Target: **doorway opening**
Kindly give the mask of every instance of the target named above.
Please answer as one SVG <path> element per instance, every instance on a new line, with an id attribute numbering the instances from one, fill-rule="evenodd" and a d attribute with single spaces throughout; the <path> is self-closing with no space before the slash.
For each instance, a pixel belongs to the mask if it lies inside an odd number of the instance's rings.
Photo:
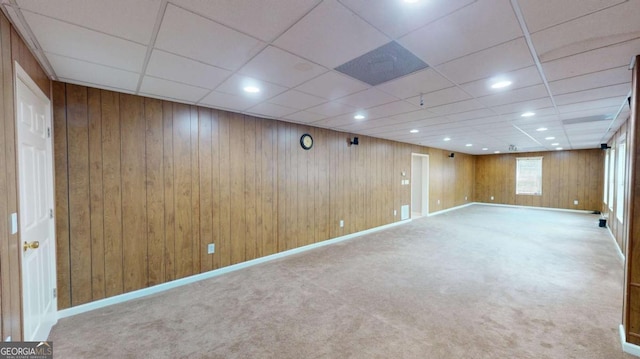
<path id="1" fill-rule="evenodd" d="M 429 211 L 429 157 L 428 155 L 412 153 L 411 178 L 411 218 L 417 218 L 428 215 Z"/>

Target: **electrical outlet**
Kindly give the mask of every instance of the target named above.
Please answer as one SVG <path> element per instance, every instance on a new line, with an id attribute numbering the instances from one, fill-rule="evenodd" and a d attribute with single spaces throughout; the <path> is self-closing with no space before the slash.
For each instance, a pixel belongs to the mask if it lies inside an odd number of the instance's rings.
<path id="1" fill-rule="evenodd" d="M 574 200 L 574 205 L 578 205 L 579 203 L 579 201 L 578 200 Z"/>
<path id="2" fill-rule="evenodd" d="M 494 196 L 491 196 L 491 200 L 493 201 L 494 200 Z"/>
<path id="3" fill-rule="evenodd" d="M 344 221 L 342 220 L 340 220 L 340 224 L 339 222 L 341 228 L 345 227 L 344 226 Z"/>
<path id="4" fill-rule="evenodd" d="M 465 196 L 465 200 L 466 202 L 468 197 L 466 196 Z"/>
<path id="5" fill-rule="evenodd" d="M 212 254 L 215 253 L 215 245 L 214 243 L 210 243 L 207 248 L 208 254 Z"/>
<path id="6" fill-rule="evenodd" d="M 397 216 L 397 210 L 394 210 L 393 213 L 394 216 Z"/>
<path id="7" fill-rule="evenodd" d="M 437 200 L 437 204 L 439 205 L 440 204 L 440 200 Z"/>
<path id="8" fill-rule="evenodd" d="M 12 341 L 12 337 L 11 336 L 7 336 L 9 337 L 6 337 L 5 341 L 7 342 L 11 342 Z"/>

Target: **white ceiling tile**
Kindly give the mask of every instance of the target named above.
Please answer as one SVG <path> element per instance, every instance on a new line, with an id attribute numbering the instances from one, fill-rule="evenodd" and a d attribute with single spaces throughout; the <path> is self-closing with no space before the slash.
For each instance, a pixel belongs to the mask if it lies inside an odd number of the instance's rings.
<path id="1" fill-rule="evenodd" d="M 306 60 L 274 47 L 270 45 L 239 70 L 240 73 L 259 79 L 289 87 L 294 87 L 329 70 Z"/>
<path id="2" fill-rule="evenodd" d="M 130 71 L 140 72 L 146 55 L 146 47 L 133 42 L 111 36 L 81 27 L 25 11 L 24 16 L 44 51 L 64 56 Z"/>
<path id="3" fill-rule="evenodd" d="M 237 112 L 242 112 L 248 108 L 255 105 L 262 100 L 256 98 L 252 98 L 213 91 L 201 100 L 198 105 L 200 105 L 217 108 L 225 109 Z"/>
<path id="4" fill-rule="evenodd" d="M 191 0 L 172 0 L 172 3 L 190 10 L 232 28 L 268 42 L 272 41 L 295 23 L 322 0 L 278 0 L 277 4 L 267 1 L 256 0 L 248 1 L 213 1 Z"/>
<path id="5" fill-rule="evenodd" d="M 585 110 L 599 109 L 610 108 L 615 106 L 620 107 L 626 100 L 626 96 L 622 97 L 616 97 L 603 99 L 592 101 L 582 102 L 573 104 L 557 106 L 559 114 L 563 114 Z"/>
<path id="6" fill-rule="evenodd" d="M 534 64 L 531 54 L 526 42 L 522 37 L 497 46 L 451 61 L 437 67 L 437 69 L 453 82 L 460 84 L 482 79 L 490 78 L 519 69 L 531 66 Z"/>
<path id="7" fill-rule="evenodd" d="M 355 120 L 352 114 L 344 114 L 346 115 L 341 115 L 324 119 L 316 122 L 313 124 L 325 128 L 340 128 L 345 126 L 352 125 L 357 123 L 366 122 L 366 120 Z"/>
<path id="8" fill-rule="evenodd" d="M 470 99 L 472 100 L 467 100 L 448 104 L 429 108 L 430 111 L 440 115 L 446 115 L 453 114 L 475 110 L 477 110 L 485 107 L 482 103 L 474 99 Z"/>
<path id="9" fill-rule="evenodd" d="M 136 91 L 138 81 L 140 77 L 140 74 L 104 66 L 57 55 L 46 53 L 47 57 L 52 66 L 56 69 L 56 73 L 59 77 L 93 84 L 94 87 L 108 87 L 111 89 L 119 89 L 127 91 Z"/>
<path id="10" fill-rule="evenodd" d="M 258 40 L 193 13 L 169 4 L 166 10 L 155 44 L 157 48 L 206 63 L 227 69 L 235 70 L 261 50 L 266 45 Z"/>
<path id="11" fill-rule="evenodd" d="M 254 98 L 260 101 L 269 99 L 287 90 L 285 87 L 258 80 L 245 76 L 237 75 L 233 75 L 219 86 L 216 91 L 250 98 Z M 245 93 L 244 88 L 248 86 L 257 86 L 261 91 L 257 93 Z"/>
<path id="12" fill-rule="evenodd" d="M 550 82 L 549 85 L 553 94 L 556 95 L 607 86 L 626 83 L 630 85 L 632 72 L 628 70 L 628 65 L 615 68 L 583 75 Z"/>
<path id="13" fill-rule="evenodd" d="M 522 32 L 509 0 L 483 0 L 474 3 L 448 16 L 442 18 L 399 39 L 401 44 L 432 66 L 436 66 L 456 58 L 494 46 L 522 36 Z"/>
<path id="14" fill-rule="evenodd" d="M 616 106 L 606 107 L 599 107 L 585 110 L 581 110 L 570 112 L 560 113 L 559 117 L 560 120 L 564 120 L 580 118 L 595 116 L 601 115 L 614 116 L 617 112 L 619 110 L 620 104 Z"/>
<path id="15" fill-rule="evenodd" d="M 541 84 L 528 87 L 511 90 L 497 93 L 493 95 L 485 96 L 478 99 L 480 101 L 490 107 L 503 105 L 538 99 L 548 97 L 548 93 L 544 85 Z"/>
<path id="16" fill-rule="evenodd" d="M 154 50 L 147 65 L 146 74 L 152 76 L 200 87 L 211 89 L 215 88 L 224 80 L 231 75 L 230 71 L 226 70 L 189 59 L 158 50 Z"/>
<path id="17" fill-rule="evenodd" d="M 521 114 L 525 112 L 533 111 L 537 113 L 540 109 L 551 108 L 555 114 L 555 109 L 551 107 L 554 105 L 549 97 L 544 98 L 507 104 L 505 105 L 491 107 L 497 114 L 509 114 L 516 113 Z"/>
<path id="18" fill-rule="evenodd" d="M 440 90 L 425 94 L 421 96 L 420 95 L 407 99 L 410 103 L 420 106 L 422 96 L 423 108 L 430 108 L 447 104 L 461 101 L 467 99 L 471 97 L 463 91 L 456 87 L 452 87 Z"/>
<path id="19" fill-rule="evenodd" d="M 633 40 L 571 56 L 548 62 L 542 64 L 546 76 L 548 81 L 552 81 L 586 74 L 623 66 L 628 66 L 633 56 L 637 55 L 640 48 L 640 39 Z"/>
<path id="20" fill-rule="evenodd" d="M 408 3 L 395 0 L 378 0 L 374 1 L 366 0 L 341 0 L 341 2 L 384 33 L 393 38 L 396 38 L 444 16 L 452 13 L 459 9 L 472 3 L 477 0 L 422 1 L 424 2 Z"/>
<path id="21" fill-rule="evenodd" d="M 382 105 L 370 108 L 369 107 L 366 111 L 369 119 L 374 119 L 414 111 L 419 110 L 419 107 L 409 103 L 405 101 L 394 101 L 396 102 L 389 103 Z"/>
<path id="22" fill-rule="evenodd" d="M 512 85 L 506 90 L 510 90 L 541 84 L 542 82 L 539 72 L 536 66 L 532 66 L 514 71 L 501 74 L 502 77 L 511 81 Z M 495 94 L 497 90 L 490 88 L 493 83 L 492 78 L 488 78 L 463 84 L 460 87 L 473 96 L 478 97 Z"/>
<path id="23" fill-rule="evenodd" d="M 59 76 L 58 81 L 67 83 L 74 84 L 91 87 L 123 93 L 135 95 L 138 93 L 134 90 L 128 90 L 118 87 L 113 87 L 102 84 L 99 84 L 67 78 Z"/>
<path id="24" fill-rule="evenodd" d="M 628 1 L 626 0 L 564 0 L 560 1 L 554 0 L 518 0 L 524 16 L 528 29 L 531 33 L 586 15 L 613 5 Z"/>
<path id="25" fill-rule="evenodd" d="M 325 0 L 275 41 L 274 44 L 297 55 L 311 60 L 331 69 L 387 43 L 391 40 L 335 0 Z"/>
<path id="26" fill-rule="evenodd" d="M 20 8 L 75 24 L 108 34 L 147 45 L 150 41 L 152 33 L 161 4 L 161 0 L 140 0 L 136 1 L 126 0 L 93 1 L 79 0 L 60 0 L 52 1 L 30 0 L 17 0 Z"/>
<path id="27" fill-rule="evenodd" d="M 395 122 L 397 123 L 413 121 L 427 119 L 439 116 L 425 109 L 415 111 L 396 115 L 389 117 L 390 122 Z"/>
<path id="28" fill-rule="evenodd" d="M 246 110 L 247 113 L 253 114 L 264 117 L 277 119 L 293 113 L 298 110 L 278 105 L 265 102 L 252 107 Z"/>
<path id="29" fill-rule="evenodd" d="M 385 93 L 374 88 L 371 88 L 336 100 L 338 102 L 349 105 L 356 108 L 360 109 L 364 109 L 396 101 L 399 99 Z"/>
<path id="30" fill-rule="evenodd" d="M 324 119 L 326 116 L 319 114 L 314 113 L 305 111 L 302 111 L 291 114 L 285 116 L 285 119 L 301 123 L 309 123 L 318 121 Z"/>
<path id="31" fill-rule="evenodd" d="M 453 114 L 449 114 L 446 116 L 454 122 L 470 120 L 479 119 L 490 117 L 495 117 L 495 113 L 489 109 L 483 108 L 484 109 L 479 109 L 463 112 Z"/>
<path id="32" fill-rule="evenodd" d="M 640 5 L 634 0 L 567 22 L 536 33 L 532 35 L 532 40 L 541 61 L 545 62 L 630 40 L 637 38 L 640 31 L 640 22 L 636 21 L 640 16 Z"/>
<path id="33" fill-rule="evenodd" d="M 183 102 L 195 103 L 206 94 L 209 90 L 202 88 L 188 85 L 158 78 L 148 76 L 144 76 L 140 89 L 140 93 L 145 95 L 158 96 L 177 100 Z"/>
<path id="34" fill-rule="evenodd" d="M 335 102 L 329 102 L 324 104 L 307 109 L 308 112 L 312 112 L 324 115 L 329 117 L 336 116 L 350 112 L 356 113 L 354 112 L 358 110 L 354 107 L 339 103 Z"/>
<path id="35" fill-rule="evenodd" d="M 427 93 L 454 86 L 453 84 L 439 74 L 432 68 L 427 68 L 427 69 L 378 85 L 376 88 L 399 98 L 404 99 L 423 93 Z"/>
<path id="36" fill-rule="evenodd" d="M 293 90 L 289 90 L 269 100 L 268 102 L 271 103 L 297 109 L 305 109 L 311 107 L 316 106 L 327 101 L 322 98 L 304 93 L 299 91 Z"/>
<path id="37" fill-rule="evenodd" d="M 369 86 L 359 81 L 353 79 L 341 74 L 331 71 L 309 81 L 295 88 L 300 91 L 327 99 L 334 99 L 346 96 L 353 93 L 361 91 L 369 87 Z"/>
<path id="38" fill-rule="evenodd" d="M 596 100 L 602 98 L 612 97 L 616 96 L 625 97 L 630 90 L 630 84 L 623 84 L 619 85 L 615 85 L 592 89 L 555 96 L 556 105 L 563 105 L 587 101 Z"/>

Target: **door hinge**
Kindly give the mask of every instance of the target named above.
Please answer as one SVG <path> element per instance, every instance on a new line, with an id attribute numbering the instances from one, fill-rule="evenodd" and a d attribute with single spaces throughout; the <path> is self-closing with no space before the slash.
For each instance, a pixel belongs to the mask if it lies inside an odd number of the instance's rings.
<path id="1" fill-rule="evenodd" d="M 54 288 L 53 291 L 53 298 L 57 298 L 57 288 Z"/>
<path id="2" fill-rule="evenodd" d="M 49 214 L 50 218 L 52 219 L 54 218 L 54 214 L 53 209 L 50 209 Z"/>
<path id="3" fill-rule="evenodd" d="M 51 136 L 51 129 L 49 126 L 47 129 L 47 137 L 50 138 Z"/>

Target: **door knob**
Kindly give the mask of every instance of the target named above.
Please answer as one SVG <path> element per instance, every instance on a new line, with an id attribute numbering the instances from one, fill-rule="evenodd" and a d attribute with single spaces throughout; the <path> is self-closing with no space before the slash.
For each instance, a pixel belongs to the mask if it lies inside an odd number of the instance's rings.
<path id="1" fill-rule="evenodd" d="M 29 249 L 37 249 L 39 246 L 39 241 L 35 241 L 28 243 L 25 241 L 23 245 L 23 250 L 26 251 Z"/>

